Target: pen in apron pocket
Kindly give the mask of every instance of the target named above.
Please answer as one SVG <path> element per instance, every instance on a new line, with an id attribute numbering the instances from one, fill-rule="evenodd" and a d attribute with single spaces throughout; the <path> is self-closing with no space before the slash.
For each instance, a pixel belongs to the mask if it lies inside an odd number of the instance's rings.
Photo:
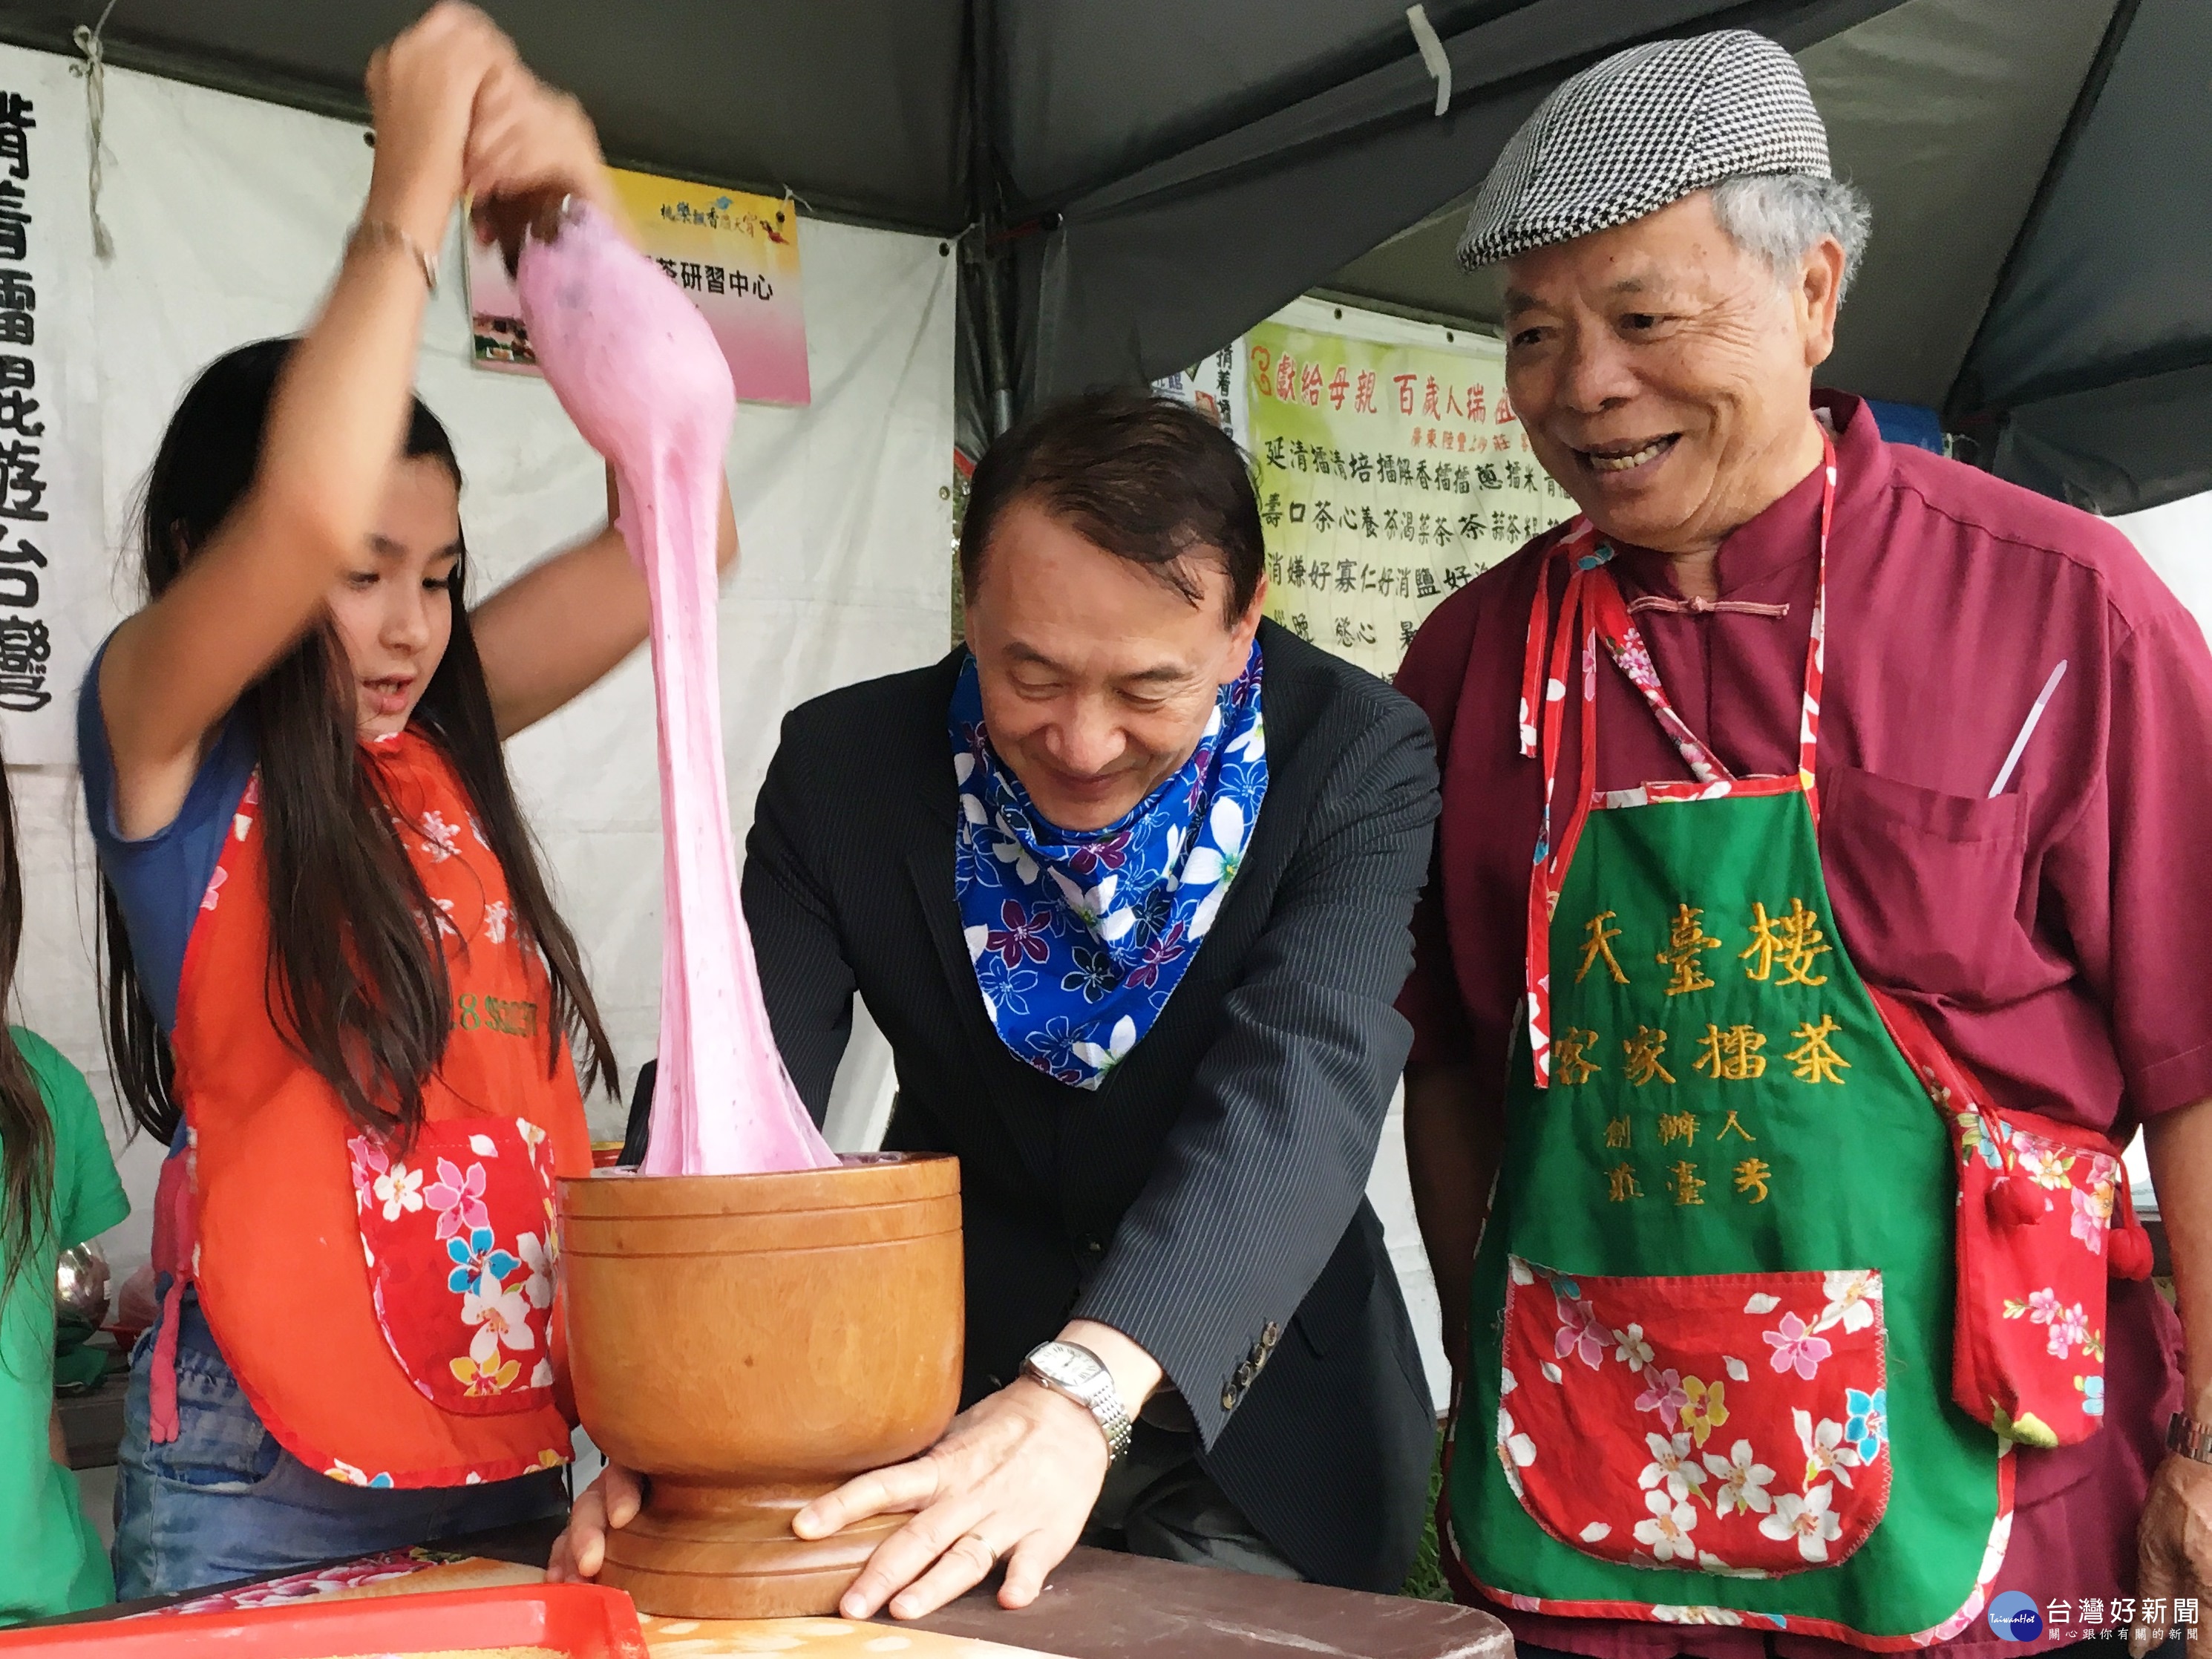
<path id="1" fill-rule="evenodd" d="M 1990 798 L 1994 798 L 2002 793 L 2011 778 L 2019 761 L 2067 669 L 2067 659 L 2060 659 L 2054 668 L 2028 713 L 1989 792 Z"/>

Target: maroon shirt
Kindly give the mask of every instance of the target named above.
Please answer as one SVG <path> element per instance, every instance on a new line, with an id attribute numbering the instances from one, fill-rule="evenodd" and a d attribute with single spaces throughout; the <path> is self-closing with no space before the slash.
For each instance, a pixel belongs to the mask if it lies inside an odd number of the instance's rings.
<path id="1" fill-rule="evenodd" d="M 1838 429 L 1839 478 L 1828 562 L 1826 672 L 1818 762 L 1821 851 L 1836 931 L 1866 981 L 1900 995 L 2002 1104 L 2081 1125 L 2124 1142 L 2143 1118 L 2212 1095 L 2212 1010 L 2199 932 L 2212 914 L 2212 659 L 2197 624 L 2120 533 L 2091 516 L 1922 451 L 1885 444 L 1858 399 L 1818 395 Z M 1439 605 L 1416 637 L 1395 682 L 1432 720 L 1443 781 L 1436 869 L 1415 922 L 1416 965 L 1399 1004 L 1415 1029 L 1413 1062 L 1469 1059 L 1503 1109 L 1509 1035 L 1519 1012 L 1529 873 L 1542 805 L 1539 763 L 1519 754 L 1516 720 L 1524 644 L 1547 535 Z M 2180 1390 L 2178 1322 L 2148 1285 L 2113 1280 L 2108 1312 L 2106 1428 L 2080 1446 L 2017 1453 L 2016 1522 L 1997 1586 L 2049 1602 L 2133 1595 L 2136 1521 Z M 1816 570 L 1818 470 L 1721 545 L 1716 573 L 1720 596 L 1763 611 L 1637 613 L 1670 701 L 1691 726 L 1737 775 L 1792 773 Z M 1613 1659 L 1757 1654 L 1764 1638 L 1741 1631 L 1538 1617 L 1499 1609 L 1522 1640 Z M 1600 657 L 1598 787 L 1610 790 L 1691 775 L 1628 679 Z M 1680 596 L 1663 556 L 1623 547 L 1613 565 L 1624 594 Z M 2068 669 L 2002 795 L 1988 793 L 2037 696 L 2061 659 Z M 2021 1654 L 1978 1619 L 1946 1651 Z M 1780 1654 L 1838 1656 L 1841 1644 L 1780 1636 Z M 1577 799 L 1580 756 L 1565 743 L 1557 799 Z"/>

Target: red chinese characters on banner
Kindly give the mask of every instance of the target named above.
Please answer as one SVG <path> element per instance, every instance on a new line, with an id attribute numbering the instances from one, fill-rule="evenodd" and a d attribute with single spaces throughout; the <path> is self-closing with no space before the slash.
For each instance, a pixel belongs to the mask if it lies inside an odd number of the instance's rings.
<path id="1" fill-rule="evenodd" d="M 1500 391 L 1493 404 L 1482 384 L 1448 385 L 1433 375 L 1407 373 L 1390 376 L 1398 416 L 1419 420 L 1408 441 L 1414 447 L 1468 451 L 1529 451 L 1525 438 L 1517 442 L 1507 434 L 1475 430 L 1519 424 L 1507 394 Z M 1379 374 L 1373 369 L 1353 370 L 1347 363 L 1303 360 L 1293 351 L 1272 352 L 1265 344 L 1254 344 L 1249 352 L 1254 391 L 1262 398 L 1362 415 L 1384 414 L 1377 401 Z"/>

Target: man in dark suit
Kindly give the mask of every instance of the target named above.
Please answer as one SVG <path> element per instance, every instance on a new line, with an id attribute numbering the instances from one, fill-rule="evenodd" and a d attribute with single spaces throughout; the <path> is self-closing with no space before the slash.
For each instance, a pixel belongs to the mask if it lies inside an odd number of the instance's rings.
<path id="1" fill-rule="evenodd" d="M 1393 1004 L 1410 962 L 1408 921 L 1428 866 L 1437 781 L 1426 722 L 1388 686 L 1264 621 L 1263 536 L 1249 474 L 1234 445 L 1194 410 L 1136 394 L 1098 393 L 1048 410 L 999 441 L 977 468 L 960 549 L 968 647 L 933 666 L 846 688 L 793 711 L 759 798 L 743 890 L 775 1033 L 794 1083 L 818 1116 L 825 1108 L 859 993 L 894 1048 L 900 1091 L 886 1145 L 957 1154 L 962 1163 L 968 1286 L 965 1410 L 927 1456 L 857 1479 L 803 1510 L 795 1528 L 814 1537 L 878 1512 L 917 1511 L 874 1555 L 842 1610 L 918 1617 L 1008 1562 L 1001 1602 L 1024 1606 L 1078 1540 L 1382 1591 L 1398 1587 L 1421 1529 L 1435 1419 L 1408 1321 L 1364 1187 L 1409 1036 Z M 617 1471 L 580 1501 L 556 1571 L 597 1571 L 604 1518 L 635 1513 L 635 1483 Z"/>

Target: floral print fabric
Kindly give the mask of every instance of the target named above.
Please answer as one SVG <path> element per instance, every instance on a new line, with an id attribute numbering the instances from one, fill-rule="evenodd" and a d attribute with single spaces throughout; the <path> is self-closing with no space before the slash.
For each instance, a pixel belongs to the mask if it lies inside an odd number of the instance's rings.
<path id="1" fill-rule="evenodd" d="M 1168 1002 L 1215 921 L 1247 849 L 1267 791 L 1267 770 L 1261 703 L 1262 653 L 1255 641 L 1243 673 L 1221 689 L 1202 738 L 1186 763 L 1125 817 L 1097 832 L 1064 832 L 1047 822 L 989 744 L 975 660 L 967 660 L 955 690 L 949 719 L 960 811 L 956 838 L 955 885 L 966 944 L 987 1012 L 1012 1054 L 1064 1084 L 1095 1090 L 1143 1037 Z"/>
<path id="2" fill-rule="evenodd" d="M 416 1390 L 446 1411 L 471 1415 L 532 1409 L 550 1401 L 555 1380 L 550 1327 L 558 1245 L 552 1153 L 545 1133 L 528 1120 L 462 1119 L 428 1123 L 404 1149 L 359 1133 L 348 1141 L 356 1204 L 376 1314 L 392 1351 Z M 350 1480 L 358 1473 L 341 1465 L 330 1473 Z"/>
<path id="3" fill-rule="evenodd" d="M 2033 1115 L 1996 1109 L 1972 1076 L 1942 1049 L 1906 1006 L 1877 993 L 1877 1004 L 1953 1136 L 1960 1180 L 1957 1290 L 1952 1396 L 1967 1413 L 2021 1443 L 2045 1448 L 2078 1443 L 2100 1429 L 2104 1411 L 2105 1319 L 2109 1278 L 2147 1276 L 2151 1250 L 2134 1213 L 2118 1150 L 2085 1131 Z"/>
<path id="4" fill-rule="evenodd" d="M 1497 1452 L 1509 1484 L 1531 1516 L 1553 1536 L 1603 1560 L 1739 1577 L 1765 1577 L 1832 1565 L 1849 1558 L 1883 1516 L 1890 1486 L 1881 1274 L 1866 1269 L 1656 1279 L 1573 1277 L 1510 1258 Z"/>

